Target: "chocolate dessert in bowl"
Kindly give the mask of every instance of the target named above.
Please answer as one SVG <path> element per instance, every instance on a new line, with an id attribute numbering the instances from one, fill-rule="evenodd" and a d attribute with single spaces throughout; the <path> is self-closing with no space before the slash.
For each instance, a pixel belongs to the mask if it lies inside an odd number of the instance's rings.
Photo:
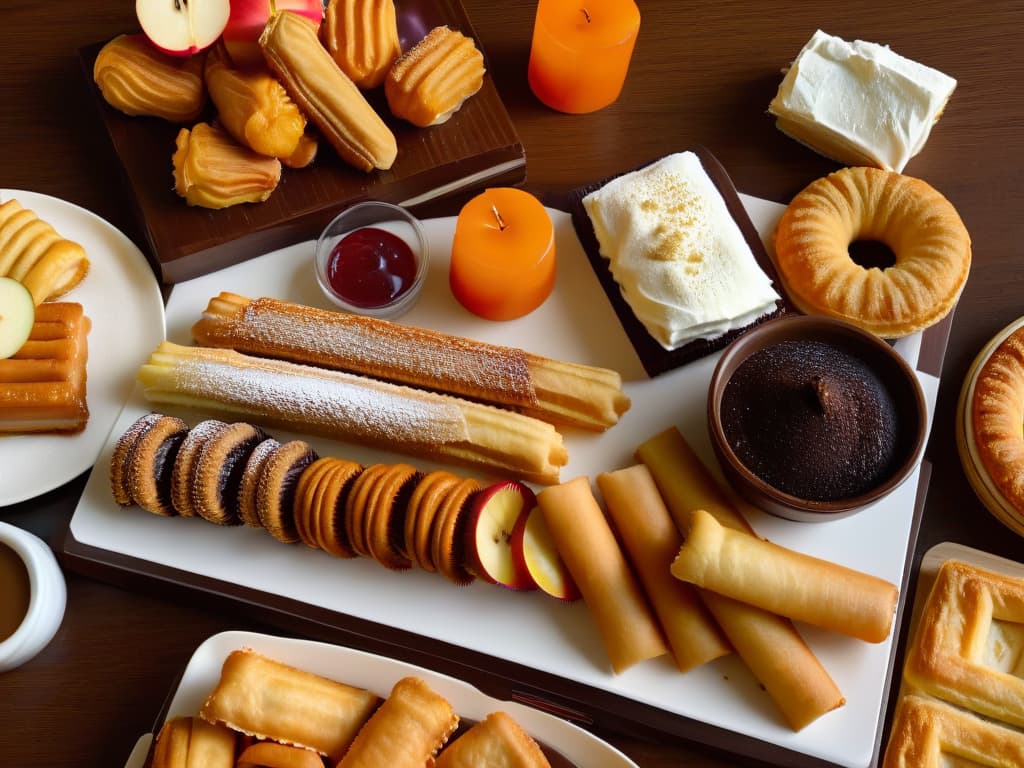
<path id="1" fill-rule="evenodd" d="M 922 456 L 927 430 L 926 402 L 915 373 L 893 348 L 879 338 L 846 322 L 824 317 L 790 316 L 767 322 L 741 337 L 723 352 L 712 377 L 707 400 L 710 440 L 727 479 L 746 500 L 772 514 L 796 521 L 824 521 L 848 516 L 889 494 L 909 476 Z"/>

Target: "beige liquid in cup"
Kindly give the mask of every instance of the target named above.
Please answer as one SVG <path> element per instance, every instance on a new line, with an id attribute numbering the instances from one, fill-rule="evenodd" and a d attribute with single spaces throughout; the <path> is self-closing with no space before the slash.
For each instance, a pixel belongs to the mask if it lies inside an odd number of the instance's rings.
<path id="1" fill-rule="evenodd" d="M 30 582 L 27 568 L 19 555 L 8 545 L 0 543 L 0 642 L 4 641 L 14 634 L 27 614 L 30 600 Z"/>

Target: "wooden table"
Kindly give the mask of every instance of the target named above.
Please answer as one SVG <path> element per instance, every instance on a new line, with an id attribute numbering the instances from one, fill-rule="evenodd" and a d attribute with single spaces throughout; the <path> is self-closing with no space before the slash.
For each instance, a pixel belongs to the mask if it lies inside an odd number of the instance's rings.
<path id="1" fill-rule="evenodd" d="M 914 563 L 937 541 L 958 541 L 1020 560 L 1021 540 L 998 524 L 975 498 L 960 467 L 952 434 L 956 397 L 968 365 L 986 340 L 1024 311 L 1019 295 L 1024 273 L 1021 256 L 1024 150 L 1024 64 L 1018 52 L 1022 3 L 939 0 L 928 4 L 723 0 L 693 3 L 640 1 L 643 22 L 628 81 L 619 102 L 593 115 L 571 116 L 550 112 L 531 96 L 525 74 L 535 4 L 526 0 L 463 0 L 489 58 L 490 67 L 527 150 L 529 190 L 552 195 L 700 142 L 716 153 L 742 192 L 784 202 L 810 181 L 838 167 L 777 132 L 765 111 L 785 66 L 818 27 L 842 37 L 889 43 L 896 51 L 957 77 L 960 85 L 923 153 L 905 169 L 937 186 L 957 206 L 973 237 L 975 263 L 952 328 L 928 456 L 935 467 Z M 150 729 L 164 699 L 194 648 L 209 635 L 228 628 L 263 630 L 246 612 L 186 599 L 162 600 L 69 574 L 67 617 L 52 644 L 29 664 L 0 676 L 0 764 L 15 766 L 120 766 L 138 735 Z M 0 186 L 52 194 L 92 210 L 144 245 L 78 67 L 77 48 L 136 27 L 129 0 L 95 0 L 87 4 L 18 1 L 6 4 L 0 35 Z M 0 510 L 0 519 L 28 528 L 58 546 L 86 478 L 82 477 L 37 499 Z M 723 766 L 737 763 L 695 745 L 649 742 L 634 736 L 600 733 L 642 766 Z"/>

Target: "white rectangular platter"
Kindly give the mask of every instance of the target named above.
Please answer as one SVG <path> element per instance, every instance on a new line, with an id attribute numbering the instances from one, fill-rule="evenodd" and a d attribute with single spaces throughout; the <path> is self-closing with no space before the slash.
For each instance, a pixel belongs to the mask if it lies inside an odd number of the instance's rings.
<path id="1" fill-rule="evenodd" d="M 803 626 L 799 629 L 846 696 L 847 704 L 796 734 L 789 729 L 769 698 L 734 655 L 682 675 L 666 657 L 645 662 L 619 675 L 613 674 L 584 603 L 563 604 L 537 593 L 515 593 L 481 583 L 459 588 L 433 573 L 388 571 L 370 560 L 340 561 L 298 545 L 286 546 L 255 529 L 219 528 L 198 519 L 160 518 L 135 509 L 119 509 L 111 498 L 107 473 L 112 443 L 135 418 L 151 409 L 136 390 L 114 428 L 70 524 L 70 534 L 80 545 L 293 600 L 316 610 L 372 622 L 518 664 L 704 725 L 708 732 L 743 734 L 738 751 L 752 740 L 765 745 L 775 761 L 790 765 L 834 765 L 855 768 L 871 765 L 879 731 L 896 633 L 875 646 Z M 586 259 L 567 214 L 550 210 L 556 229 L 558 274 L 555 292 L 539 310 L 517 321 L 496 324 L 473 317 L 452 298 L 446 279 L 454 218 L 425 221 L 432 261 L 423 296 L 403 322 L 522 348 L 531 352 L 620 370 L 633 405 L 618 425 L 601 435 L 564 430 L 570 458 L 563 480 L 632 465 L 634 448 L 651 436 L 674 424 L 717 473 L 706 432 L 706 389 L 718 354 L 648 380 Z M 749 520 L 759 534 L 775 542 L 902 584 L 914 523 L 920 469 L 893 494 L 855 516 L 822 524 L 799 524 L 756 513 Z M 314 244 L 306 242 L 176 286 L 166 309 L 168 339 L 190 344 L 189 330 L 211 297 L 224 290 L 253 297 L 268 295 L 327 308 L 310 268 Z M 366 462 L 396 460 L 394 456 L 343 443 L 311 439 L 318 452 Z M 783 206 L 749 197 L 742 199 L 766 243 Z M 922 347 L 920 335 L 901 340 L 896 347 L 915 368 Z M 939 380 L 924 372 L 920 376 L 932 414 Z M 176 412 L 192 424 L 204 416 L 198 413 Z M 414 461 L 422 469 L 433 468 L 428 462 Z"/>

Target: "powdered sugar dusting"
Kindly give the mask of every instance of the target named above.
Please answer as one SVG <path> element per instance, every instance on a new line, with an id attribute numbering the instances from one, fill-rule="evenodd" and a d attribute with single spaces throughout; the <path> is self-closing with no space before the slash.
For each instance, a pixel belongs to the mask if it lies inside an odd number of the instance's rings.
<path id="1" fill-rule="evenodd" d="M 427 398 L 403 392 L 402 388 L 339 372 L 314 371 L 307 367 L 277 361 L 246 358 L 244 366 L 225 359 L 207 356 L 174 362 L 174 385 L 178 392 L 197 398 L 214 401 L 223 409 L 301 425 L 304 430 L 338 438 L 364 440 L 380 444 L 399 442 L 414 445 L 434 445 L 468 440 L 468 429 L 458 405 L 440 396 Z"/>
<path id="2" fill-rule="evenodd" d="M 283 358 L 431 388 L 509 405 L 536 406 L 538 402 L 523 351 L 389 322 L 295 305 L 269 298 L 252 300 L 239 315 L 225 316 L 216 311 L 216 300 L 196 328 L 198 340 L 202 343 L 228 346 L 242 352 Z"/>

